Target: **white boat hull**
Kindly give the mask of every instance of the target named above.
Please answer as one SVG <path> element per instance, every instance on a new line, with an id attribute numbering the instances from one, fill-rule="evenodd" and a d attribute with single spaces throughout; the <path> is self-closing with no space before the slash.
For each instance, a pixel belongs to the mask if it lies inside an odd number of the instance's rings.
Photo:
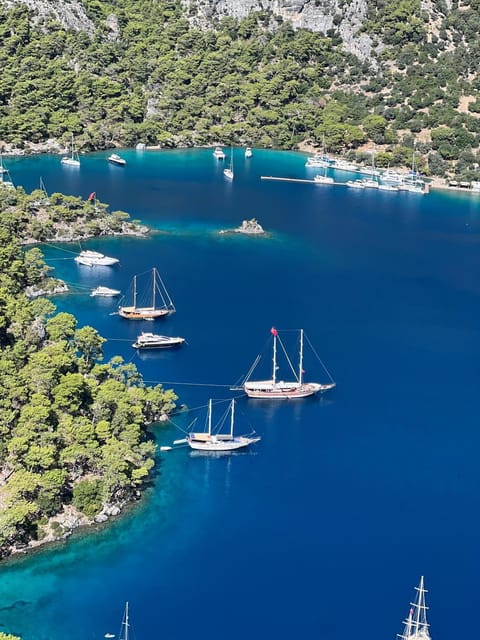
<path id="1" fill-rule="evenodd" d="M 66 157 L 64 158 L 62 158 L 61 163 L 65 165 L 74 167 L 78 167 L 80 166 L 80 162 L 81 161 Z"/>
<path id="2" fill-rule="evenodd" d="M 93 297 L 115 297 L 121 294 L 120 290 L 111 289 L 106 287 L 98 287 L 92 291 L 90 295 Z"/>
<path id="3" fill-rule="evenodd" d="M 120 261 L 118 259 L 105 256 L 102 258 L 91 258 L 87 257 L 77 256 L 74 260 L 79 264 L 92 267 L 95 266 L 112 266 Z"/>
<path id="4" fill-rule="evenodd" d="M 173 313 L 173 310 L 167 309 L 141 308 L 135 307 L 119 307 L 119 315 L 125 319 L 140 320 L 153 320 L 159 318 L 165 317 L 171 313 Z"/>
<path id="5" fill-rule="evenodd" d="M 206 440 L 200 439 L 195 439 L 195 434 L 192 434 L 187 440 L 188 445 L 194 450 L 207 451 L 212 451 L 216 452 L 221 451 L 234 451 L 248 446 L 260 440 L 260 437 L 236 436 L 232 438 L 219 436 L 212 436 Z"/>
<path id="6" fill-rule="evenodd" d="M 139 337 L 136 342 L 131 345 L 135 348 L 144 350 L 149 349 L 160 349 L 173 348 L 178 347 L 184 344 L 185 339 L 181 337 L 176 337 L 158 336 L 157 339 L 143 340 Z"/>
<path id="7" fill-rule="evenodd" d="M 295 382 L 290 383 L 282 382 L 274 383 L 271 381 L 255 381 L 257 382 L 245 383 L 243 388 L 247 396 L 251 398 L 274 399 L 302 398 L 314 395 L 317 393 L 326 391 L 336 387 L 335 383 L 324 384 L 316 383 L 304 383 L 300 384 Z"/>

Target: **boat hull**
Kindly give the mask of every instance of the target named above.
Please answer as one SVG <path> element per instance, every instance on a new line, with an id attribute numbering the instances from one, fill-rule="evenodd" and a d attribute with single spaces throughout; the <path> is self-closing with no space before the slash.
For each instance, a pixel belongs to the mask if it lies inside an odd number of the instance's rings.
<path id="1" fill-rule="evenodd" d="M 132 346 L 137 349 L 143 350 L 177 348 L 183 345 L 186 339 L 180 338 L 173 338 L 169 341 L 157 342 L 158 343 L 152 342 L 148 343 L 144 342 L 135 342 Z"/>
<path id="2" fill-rule="evenodd" d="M 119 311 L 119 315 L 125 319 L 134 320 L 152 320 L 162 318 L 167 316 L 174 311 L 167 309 L 137 308 L 133 307 L 120 307 Z"/>
<path id="3" fill-rule="evenodd" d="M 90 296 L 95 297 L 114 297 L 119 296 L 121 292 L 119 290 L 104 288 L 98 287 L 100 288 L 95 289 L 91 292 Z"/>
<path id="4" fill-rule="evenodd" d="M 80 166 L 80 162 L 81 161 L 70 158 L 62 158 L 61 163 L 61 164 L 74 167 L 78 167 Z"/>
<path id="5" fill-rule="evenodd" d="M 112 266 L 118 263 L 119 259 L 107 257 L 95 259 L 96 258 L 90 258 L 78 256 L 74 260 L 79 264 L 90 267 L 97 266 Z"/>
<path id="6" fill-rule="evenodd" d="M 204 440 L 197 440 L 193 437 L 186 440 L 191 449 L 202 451 L 210 451 L 214 452 L 223 451 L 233 451 L 244 448 L 260 440 L 260 437 L 256 437 L 238 436 L 231 439 L 223 439 L 222 437 L 214 436 L 210 439 Z"/>
<path id="7" fill-rule="evenodd" d="M 265 383 L 257 382 L 245 384 L 243 388 L 247 396 L 251 398 L 268 399 L 277 399 L 300 398 L 308 397 L 318 393 L 322 393 L 335 387 L 335 383 L 322 384 L 318 383 L 306 383 L 302 384 L 292 383 L 285 383 L 269 384 L 267 380 Z"/>

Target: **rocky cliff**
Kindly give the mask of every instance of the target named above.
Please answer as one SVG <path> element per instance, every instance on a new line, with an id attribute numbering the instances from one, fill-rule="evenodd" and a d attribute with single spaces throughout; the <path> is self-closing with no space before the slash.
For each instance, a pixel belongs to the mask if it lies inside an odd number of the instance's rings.
<path id="1" fill-rule="evenodd" d="M 228 16 L 243 18 L 253 11 L 270 11 L 274 17 L 290 22 L 294 28 L 302 28 L 326 34 L 334 32 L 342 38 L 343 44 L 345 50 L 356 55 L 363 60 L 372 58 L 373 50 L 372 39 L 365 33 L 359 32 L 367 13 L 367 0 L 230 0 L 181 0 L 191 22 L 203 28 L 210 27 L 214 19 Z"/>
<path id="2" fill-rule="evenodd" d="M 27 7 L 32 11 L 33 23 L 41 23 L 53 18 L 60 23 L 64 27 L 86 32 L 93 36 L 94 30 L 94 26 L 87 16 L 83 3 L 79 0 L 57 0 L 53 2 L 46 0 L 0 0 L 0 6 L 8 9 L 17 5 L 23 5 Z"/>

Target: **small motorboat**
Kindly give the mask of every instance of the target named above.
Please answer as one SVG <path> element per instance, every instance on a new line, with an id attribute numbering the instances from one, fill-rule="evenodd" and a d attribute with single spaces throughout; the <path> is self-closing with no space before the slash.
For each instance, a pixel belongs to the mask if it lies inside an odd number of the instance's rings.
<path id="1" fill-rule="evenodd" d="M 213 155 L 216 159 L 222 160 L 225 159 L 226 155 L 222 148 L 218 146 L 214 148 Z"/>
<path id="2" fill-rule="evenodd" d="M 117 154 L 113 153 L 107 159 L 110 163 L 121 166 L 125 166 L 126 164 L 126 160 Z"/>
<path id="3" fill-rule="evenodd" d="M 136 342 L 132 346 L 137 349 L 154 349 L 171 348 L 180 346 L 185 343 L 185 339 L 181 337 L 173 337 L 155 334 L 148 332 L 142 332 L 137 338 Z"/>
<path id="4" fill-rule="evenodd" d="M 91 291 L 90 296 L 95 297 L 115 297 L 119 295 L 122 291 L 111 288 L 103 286 L 99 286 Z"/>
<path id="5" fill-rule="evenodd" d="M 252 149 L 250 147 L 246 147 L 245 152 L 245 158 L 249 158 L 253 156 Z"/>

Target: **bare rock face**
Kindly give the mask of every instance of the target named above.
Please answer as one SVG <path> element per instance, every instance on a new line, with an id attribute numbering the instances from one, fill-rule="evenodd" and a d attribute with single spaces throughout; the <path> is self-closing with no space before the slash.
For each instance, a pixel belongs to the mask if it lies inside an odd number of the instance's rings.
<path id="1" fill-rule="evenodd" d="M 358 32 L 367 14 L 367 5 L 366 0 L 181 0 L 187 15 L 192 23 L 204 28 L 211 26 L 213 20 L 227 16 L 241 19 L 246 17 L 251 11 L 262 11 L 269 10 L 273 16 L 277 16 L 291 23 L 294 28 L 301 28 L 316 32 L 326 33 L 332 30 L 339 34 L 343 41 L 344 49 L 363 60 L 372 60 L 374 52 L 371 39 L 367 34 Z"/>
<path id="2" fill-rule="evenodd" d="M 4 7 L 9 8 L 20 5 L 25 5 L 34 12 L 35 16 L 33 22 L 38 23 L 50 18 L 57 20 L 63 27 L 86 32 L 92 36 L 94 32 L 94 25 L 87 16 L 83 4 L 80 0 L 57 0 L 53 2 L 46 0 L 0 0 L 0 5 Z"/>

